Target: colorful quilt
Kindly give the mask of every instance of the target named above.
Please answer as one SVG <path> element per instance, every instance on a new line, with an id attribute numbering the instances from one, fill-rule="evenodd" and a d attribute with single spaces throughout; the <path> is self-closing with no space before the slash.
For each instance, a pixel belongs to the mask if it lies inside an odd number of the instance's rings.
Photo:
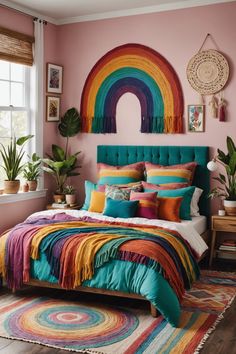
<path id="1" fill-rule="evenodd" d="M 103 221 L 86 217 L 77 218 L 63 213 L 59 213 L 52 216 L 31 218 L 18 225 L 0 237 L 0 274 L 5 280 L 9 288 L 18 289 L 32 277 L 37 263 L 45 262 L 50 276 L 64 289 L 74 289 L 81 285 L 92 286 L 115 290 L 133 292 L 143 295 L 156 306 L 161 313 L 167 318 L 172 325 L 177 326 L 180 313 L 179 304 L 182 300 L 185 289 L 189 289 L 193 281 L 197 279 L 199 272 L 197 263 L 188 244 L 177 231 L 146 225 Z"/>

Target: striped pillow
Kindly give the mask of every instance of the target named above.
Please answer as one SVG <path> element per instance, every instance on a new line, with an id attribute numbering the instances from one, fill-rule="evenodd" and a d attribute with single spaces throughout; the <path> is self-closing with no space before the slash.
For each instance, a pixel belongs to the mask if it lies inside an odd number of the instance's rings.
<path id="1" fill-rule="evenodd" d="M 157 207 L 158 205 L 157 200 L 157 196 L 156 192 L 147 193 L 143 193 L 131 191 L 130 198 L 130 200 L 137 200 L 139 201 L 139 205 L 136 214 L 136 216 L 150 219 L 156 219 L 157 217 Z"/>
<path id="2" fill-rule="evenodd" d="M 136 163 L 124 166 L 113 166 L 101 163 L 98 164 L 98 184 L 103 184 L 101 185 L 107 184 L 111 185 L 118 184 L 127 184 L 133 182 L 141 181 L 143 179 L 144 163 L 145 162 L 140 162 Z"/>
<path id="3" fill-rule="evenodd" d="M 150 192 L 162 190 L 170 190 L 182 188 L 188 187 L 188 184 L 186 183 L 170 183 L 166 185 L 166 184 L 159 185 L 150 183 L 143 181 L 142 180 L 142 185 L 144 193 L 145 192 Z"/>
<path id="4" fill-rule="evenodd" d="M 175 165 L 167 166 L 158 165 L 147 162 L 145 162 L 145 166 L 147 175 L 147 182 L 161 185 L 166 184 L 164 185 L 175 183 L 186 183 L 189 185 L 191 185 L 197 164 L 196 162 L 192 162 L 184 164 Z"/>

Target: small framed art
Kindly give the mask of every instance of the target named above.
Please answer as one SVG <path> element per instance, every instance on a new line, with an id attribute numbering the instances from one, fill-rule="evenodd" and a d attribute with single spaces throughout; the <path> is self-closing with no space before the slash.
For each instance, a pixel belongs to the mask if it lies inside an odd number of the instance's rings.
<path id="1" fill-rule="evenodd" d="M 59 121 L 60 109 L 60 97 L 54 96 L 47 96 L 47 105 L 46 120 L 49 122 L 55 122 Z"/>
<path id="2" fill-rule="evenodd" d="M 200 104 L 199 105 L 193 104 L 192 105 L 188 105 L 188 131 L 191 132 L 204 132 L 205 126 L 205 106 Z"/>
<path id="3" fill-rule="evenodd" d="M 63 74 L 63 67 L 55 64 L 49 63 L 47 63 L 47 92 L 50 93 L 62 93 Z"/>

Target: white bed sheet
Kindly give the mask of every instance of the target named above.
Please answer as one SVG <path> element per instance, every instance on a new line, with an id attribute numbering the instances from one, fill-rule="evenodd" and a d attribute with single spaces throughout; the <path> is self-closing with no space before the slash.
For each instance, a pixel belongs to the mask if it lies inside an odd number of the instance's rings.
<path id="1" fill-rule="evenodd" d="M 207 229 L 207 217 L 205 216 L 196 216 L 191 218 L 193 219 L 190 221 L 186 220 L 182 220 L 182 222 L 180 223 L 188 224 L 186 225 L 191 224 L 198 233 L 200 234 L 204 233 Z"/>
<path id="2" fill-rule="evenodd" d="M 117 218 L 109 217 L 99 213 L 90 212 L 83 210 L 67 210 L 57 209 L 55 210 L 49 210 L 37 212 L 30 215 L 30 217 L 41 216 L 53 215 L 59 212 L 64 212 L 75 217 L 80 217 L 87 216 L 101 220 L 108 221 L 115 221 L 123 223 L 143 224 L 148 225 L 159 226 L 169 228 L 169 229 L 178 231 L 184 239 L 188 241 L 190 245 L 195 251 L 199 257 L 208 249 L 207 245 L 200 235 L 200 234 L 196 229 L 196 225 L 198 225 L 197 227 L 199 230 L 199 225 L 203 223 L 203 221 L 200 221 L 202 217 L 194 217 L 194 222 L 188 221 L 182 221 L 181 223 L 177 223 L 164 220 L 156 219 L 136 218 L 138 217 L 125 219 L 123 218 Z"/>

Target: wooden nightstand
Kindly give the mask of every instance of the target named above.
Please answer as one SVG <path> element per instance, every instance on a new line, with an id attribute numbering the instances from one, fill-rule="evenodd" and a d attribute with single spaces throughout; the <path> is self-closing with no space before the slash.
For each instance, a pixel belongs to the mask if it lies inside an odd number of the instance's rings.
<path id="1" fill-rule="evenodd" d="M 82 207 L 79 205 L 69 206 L 62 208 L 57 208 L 52 206 L 52 204 L 50 204 L 46 206 L 46 209 L 49 210 L 55 209 L 63 211 L 64 210 L 69 210 L 67 209 L 72 210 L 78 210 Z"/>
<path id="2" fill-rule="evenodd" d="M 216 253 L 221 255 L 232 254 L 236 255 L 236 251 L 228 251 L 216 250 L 217 232 L 231 232 L 236 234 L 236 217 L 234 216 L 223 216 L 213 215 L 211 221 L 212 238 L 211 241 L 210 253 L 209 266 L 211 267 L 213 259 Z"/>

